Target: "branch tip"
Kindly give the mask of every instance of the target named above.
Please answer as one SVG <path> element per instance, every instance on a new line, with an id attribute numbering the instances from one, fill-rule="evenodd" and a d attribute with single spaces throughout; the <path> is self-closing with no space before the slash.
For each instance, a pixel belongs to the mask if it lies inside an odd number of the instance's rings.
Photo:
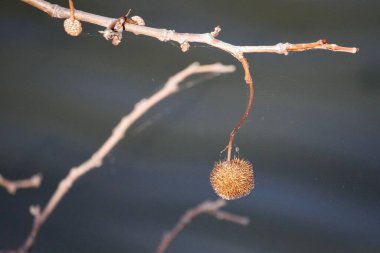
<path id="1" fill-rule="evenodd" d="M 184 230 L 186 226 L 199 216 L 203 214 L 208 214 L 213 216 L 217 219 L 227 221 L 241 225 L 246 225 L 249 223 L 249 219 L 245 217 L 226 212 L 219 209 L 226 205 L 226 201 L 222 199 L 218 199 L 214 201 L 205 201 L 190 209 L 185 212 L 178 221 L 172 229 L 164 234 L 159 245 L 156 250 L 156 253 L 164 253 L 174 239 Z"/>
<path id="2" fill-rule="evenodd" d="M 24 179 L 12 181 L 5 178 L 0 174 L 0 186 L 1 186 L 7 190 L 9 194 L 14 194 L 16 193 L 18 189 L 34 188 L 38 188 L 40 185 L 42 180 L 42 176 L 41 174 L 37 174 L 27 179 Z"/>

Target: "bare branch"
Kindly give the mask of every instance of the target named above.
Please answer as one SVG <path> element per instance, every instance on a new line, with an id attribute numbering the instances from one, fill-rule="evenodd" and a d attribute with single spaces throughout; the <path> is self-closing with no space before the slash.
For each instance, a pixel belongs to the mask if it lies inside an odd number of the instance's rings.
<path id="1" fill-rule="evenodd" d="M 4 187 L 10 194 L 15 194 L 18 189 L 35 188 L 39 188 L 40 185 L 42 180 L 42 176 L 41 174 L 37 174 L 28 179 L 25 179 L 12 181 L 5 178 L 0 174 L 0 186 Z"/>
<path id="2" fill-rule="evenodd" d="M 193 63 L 185 69 L 172 76 L 163 87 L 163 88 L 148 98 L 140 100 L 129 114 L 122 118 L 110 136 L 98 150 L 86 161 L 80 165 L 71 169 L 67 176 L 60 182 L 56 190 L 44 208 L 40 212 L 40 208 L 36 206 L 31 207 L 30 211 L 34 217 L 34 221 L 32 229 L 24 244 L 18 249 L 17 253 L 26 253 L 33 245 L 37 235 L 41 227 L 53 211 L 64 196 L 69 190 L 75 181 L 91 170 L 101 166 L 105 157 L 120 141 L 124 137 L 125 133 L 131 125 L 151 108 L 159 102 L 179 90 L 179 84 L 185 79 L 192 75 L 204 73 L 229 73 L 234 71 L 235 67 L 231 65 L 223 65 L 219 63 L 207 65 L 200 65 L 197 63 Z"/>
<path id="3" fill-rule="evenodd" d="M 45 12 L 52 17 L 66 19 L 74 15 L 76 20 L 95 24 L 106 28 L 102 35 L 107 39 L 112 39 L 113 44 L 118 45 L 122 38 L 122 31 L 132 32 L 136 35 L 143 35 L 156 38 L 162 42 L 174 41 L 179 43 L 183 52 L 189 51 L 190 43 L 204 43 L 229 53 L 242 63 L 245 73 L 245 81 L 249 89 L 249 97 L 245 113 L 232 131 L 227 147 L 228 151 L 228 160 L 231 160 L 231 149 L 235 133 L 241 126 L 248 116 L 252 103 L 254 88 L 249 66 L 244 53 L 274 53 L 287 55 L 291 51 L 304 51 L 316 49 L 350 53 L 357 53 L 359 48 L 341 46 L 334 44 L 330 44 L 325 39 L 310 43 L 293 44 L 289 43 L 281 43 L 271 46 L 241 46 L 233 45 L 217 39 L 222 29 L 218 26 L 211 32 L 201 34 L 189 33 L 178 33 L 173 30 L 146 27 L 143 19 L 139 17 L 140 23 L 131 18 L 123 17 L 115 19 L 77 10 L 74 13 L 68 9 L 42 0 L 20 0 L 34 7 Z M 92 157 L 77 167 L 72 168 L 67 176 L 63 179 L 47 204 L 40 213 L 39 207 L 30 208 L 35 218 L 33 227 L 24 244 L 17 252 L 24 253 L 28 251 L 34 243 L 39 230 L 60 201 L 77 179 L 94 168 L 101 166 L 104 158 L 123 137 L 125 133 L 132 123 L 158 102 L 178 90 L 178 83 L 191 74 L 217 71 L 210 65 L 204 66 L 192 65 L 169 79 L 164 87 L 150 98 L 141 100 L 130 114 L 123 118 L 115 128 L 112 134 Z M 186 212 L 171 232 L 165 235 L 157 251 L 163 253 L 170 243 L 193 218 L 203 213 L 209 213 L 218 218 L 240 223 L 248 223 L 246 219 L 218 210 L 224 203 L 223 199 L 212 202 L 206 202 Z M 218 65 L 219 72 L 233 72 L 233 67 Z"/>
<path id="4" fill-rule="evenodd" d="M 213 216 L 218 219 L 236 223 L 240 225 L 248 225 L 249 221 L 249 218 L 237 215 L 223 211 L 218 210 L 226 204 L 225 200 L 219 199 L 215 201 L 206 201 L 193 208 L 188 210 L 179 220 L 176 224 L 169 232 L 165 233 L 159 245 L 156 250 L 156 253 L 164 253 L 170 244 L 179 234 L 191 221 L 197 217 L 202 214 L 208 214 Z"/>
<path id="5" fill-rule="evenodd" d="M 162 41 L 177 41 L 180 45 L 194 42 L 207 44 L 219 48 L 224 51 L 228 52 L 240 60 L 243 53 L 274 53 L 287 55 L 290 51 L 303 51 L 315 49 L 327 50 L 340 52 L 353 53 L 358 52 L 358 48 L 352 47 L 345 47 L 334 44 L 328 44 L 326 40 L 321 40 L 311 43 L 296 44 L 286 43 L 281 43 L 271 46 L 238 46 L 227 43 L 217 39 L 216 36 L 220 33 L 221 29 L 219 26 L 209 33 L 198 34 L 190 33 L 178 33 L 173 30 L 161 29 L 138 25 L 137 25 L 126 22 L 123 25 L 125 31 L 133 33 L 137 35 L 143 35 L 156 38 Z M 43 0 L 21 0 L 24 2 L 32 6 L 45 12 L 52 17 L 57 18 L 65 19 L 70 17 L 70 9 L 65 8 L 55 4 L 52 4 Z M 75 10 L 75 18 L 78 20 L 98 25 L 107 28 L 113 28 L 118 19 L 106 17 L 82 11 Z"/>
<path id="6" fill-rule="evenodd" d="M 319 40 L 315 42 L 309 43 L 294 44 L 288 43 L 279 43 L 273 46 L 238 46 L 227 43 L 216 38 L 221 32 L 220 26 L 215 27 L 213 31 L 201 34 L 187 33 L 178 33 L 173 30 L 163 29 L 159 29 L 145 26 L 145 23 L 141 17 L 139 17 L 140 23 L 128 17 L 129 11 L 126 16 L 115 19 L 104 17 L 81 11 L 75 11 L 75 17 L 76 19 L 106 27 L 105 31 L 100 31 L 107 40 L 111 40 L 113 45 L 118 45 L 122 39 L 122 32 L 125 31 L 133 33 L 136 35 L 143 35 L 156 38 L 161 41 L 174 41 L 179 43 L 182 51 L 187 52 L 190 47 L 190 43 L 203 43 L 220 49 L 229 53 L 238 60 L 239 60 L 243 67 L 245 72 L 245 81 L 249 88 L 249 97 L 246 109 L 243 115 L 231 132 L 227 146 L 227 161 L 231 161 L 231 151 L 235 135 L 249 115 L 253 100 L 254 88 L 252 77 L 249 69 L 249 65 L 244 55 L 246 53 L 274 53 L 287 55 L 290 51 L 304 51 L 317 49 L 334 51 L 339 52 L 354 53 L 358 52 L 358 48 L 352 47 L 345 47 L 334 44 L 329 44 L 326 39 Z M 50 3 L 43 0 L 21 0 L 24 2 L 44 11 L 51 16 L 57 18 L 67 18 L 73 15 L 70 10 Z"/>

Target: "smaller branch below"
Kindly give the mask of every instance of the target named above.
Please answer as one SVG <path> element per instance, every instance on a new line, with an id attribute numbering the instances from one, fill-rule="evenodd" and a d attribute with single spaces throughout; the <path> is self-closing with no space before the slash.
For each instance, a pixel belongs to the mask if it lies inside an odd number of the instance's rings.
<path id="1" fill-rule="evenodd" d="M 169 79 L 163 87 L 151 96 L 143 99 L 135 105 L 134 109 L 128 114 L 123 117 L 113 130 L 111 134 L 102 145 L 90 158 L 79 165 L 72 168 L 66 176 L 61 181 L 43 209 L 37 206 L 33 206 L 29 209 L 34 218 L 34 222 L 30 232 L 25 241 L 16 251 L 0 251 L 0 253 L 8 253 L 10 252 L 25 253 L 29 252 L 35 242 L 40 229 L 63 198 L 69 191 L 75 182 L 84 175 L 102 165 L 104 159 L 123 138 L 125 134 L 132 124 L 154 106 L 164 99 L 180 90 L 180 84 L 187 78 L 193 75 L 207 73 L 219 74 L 235 72 L 235 67 L 232 65 L 224 65 L 220 63 L 205 65 L 201 65 L 198 63 L 194 63 L 171 77 Z M 229 219 L 228 215 L 220 215 L 221 218 Z"/>
<path id="2" fill-rule="evenodd" d="M 28 179 L 25 179 L 12 181 L 5 178 L 0 174 L 0 186 L 1 186 L 7 190 L 9 194 L 15 194 L 18 189 L 35 188 L 39 188 L 40 185 L 42 180 L 42 176 L 41 174 L 37 174 Z"/>
<path id="3" fill-rule="evenodd" d="M 193 208 L 188 210 L 179 220 L 175 226 L 169 232 L 165 233 L 158 247 L 157 248 L 156 253 L 164 253 L 170 244 L 179 234 L 191 221 L 197 217 L 202 214 L 208 214 L 214 216 L 216 219 L 228 221 L 234 223 L 245 226 L 249 224 L 249 218 L 237 215 L 223 211 L 219 210 L 219 209 L 227 204 L 223 199 L 219 199 L 215 201 L 206 201 Z"/>

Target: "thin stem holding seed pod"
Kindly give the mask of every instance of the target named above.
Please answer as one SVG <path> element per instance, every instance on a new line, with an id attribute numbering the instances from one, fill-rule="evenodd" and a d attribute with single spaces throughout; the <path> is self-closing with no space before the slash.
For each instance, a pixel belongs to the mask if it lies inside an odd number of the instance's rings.
<path id="1" fill-rule="evenodd" d="M 227 147 L 227 161 L 231 161 L 232 144 L 233 146 L 234 137 L 236 133 L 240 128 L 247 118 L 250 112 L 252 106 L 254 93 L 254 89 L 253 80 L 249 69 L 249 65 L 245 57 L 243 57 L 245 56 L 241 57 L 240 62 L 241 62 L 245 72 L 245 78 L 244 76 L 245 81 L 248 86 L 249 90 L 249 96 L 248 101 L 245 112 L 237 124 L 233 129 L 230 135 L 229 141 Z"/>
<path id="2" fill-rule="evenodd" d="M 70 19 L 73 20 L 75 19 L 75 12 L 74 14 L 75 10 L 74 7 L 73 0 L 69 0 L 70 14 Z"/>

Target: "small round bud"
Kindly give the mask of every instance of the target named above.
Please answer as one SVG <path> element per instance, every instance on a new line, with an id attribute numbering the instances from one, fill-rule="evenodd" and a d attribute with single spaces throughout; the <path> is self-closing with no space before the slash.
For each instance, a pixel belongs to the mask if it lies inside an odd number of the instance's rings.
<path id="1" fill-rule="evenodd" d="M 145 23 L 144 19 L 139 16 L 132 16 L 131 19 L 132 20 L 138 25 L 143 26 L 145 26 Z"/>
<path id="2" fill-rule="evenodd" d="M 180 47 L 181 47 L 182 52 L 187 52 L 189 50 L 190 44 L 186 41 L 182 43 L 181 43 Z"/>
<path id="3" fill-rule="evenodd" d="M 229 161 L 226 160 L 217 162 L 211 172 L 210 177 L 210 181 L 215 193 L 224 199 L 229 200 L 237 199 L 247 195 L 250 193 L 254 186 L 254 180 L 253 167 L 251 163 L 243 159 L 235 158 Z"/>
<path id="4" fill-rule="evenodd" d="M 82 27 L 80 21 L 74 19 L 68 18 L 69 19 L 65 19 L 64 24 L 64 28 L 67 34 L 71 35 L 72 36 L 78 36 L 82 31 Z"/>

